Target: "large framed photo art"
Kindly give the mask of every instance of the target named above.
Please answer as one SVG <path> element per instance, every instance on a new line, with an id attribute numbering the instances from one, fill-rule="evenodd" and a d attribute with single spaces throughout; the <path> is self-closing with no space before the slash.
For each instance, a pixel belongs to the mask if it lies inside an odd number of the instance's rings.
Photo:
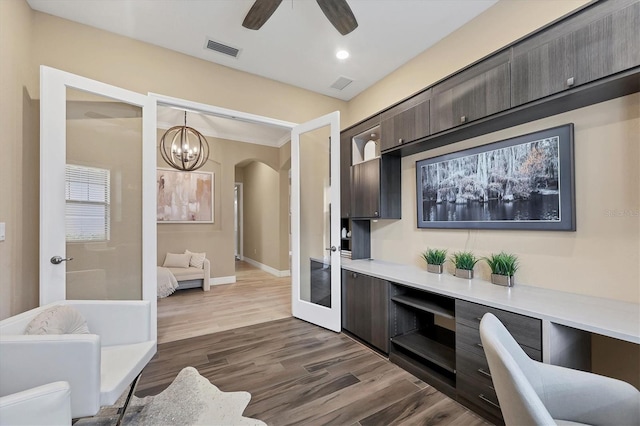
<path id="1" fill-rule="evenodd" d="M 213 202 L 214 196 L 213 188 L 214 182 L 214 173 L 200 171 L 184 172 L 171 169 L 157 168 L 157 223 L 214 223 Z"/>
<path id="2" fill-rule="evenodd" d="M 417 214 L 417 228 L 509 229 L 575 231 L 574 142 L 572 123 L 473 148 L 416 162 Z"/>

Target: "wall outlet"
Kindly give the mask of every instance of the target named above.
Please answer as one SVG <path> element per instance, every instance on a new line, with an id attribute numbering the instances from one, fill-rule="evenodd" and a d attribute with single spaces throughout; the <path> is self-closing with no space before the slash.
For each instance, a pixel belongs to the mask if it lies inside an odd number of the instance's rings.
<path id="1" fill-rule="evenodd" d="M 0 222 L 0 242 L 5 241 L 5 222 Z"/>

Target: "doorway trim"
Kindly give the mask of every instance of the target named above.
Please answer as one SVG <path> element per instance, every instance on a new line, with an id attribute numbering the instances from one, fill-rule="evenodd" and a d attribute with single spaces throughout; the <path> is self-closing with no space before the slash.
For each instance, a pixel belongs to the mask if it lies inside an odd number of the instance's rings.
<path id="1" fill-rule="evenodd" d="M 196 112 L 204 113 L 220 117 L 253 123 L 279 127 L 291 130 L 298 124 L 277 119 L 225 108 L 182 99 L 149 92 L 148 96 L 154 99 L 158 105 L 181 108 Z"/>
<path id="2" fill-rule="evenodd" d="M 244 238 L 243 219 L 243 212 L 244 208 L 243 203 L 243 198 L 244 194 L 243 183 L 239 182 L 235 182 L 234 184 L 237 189 L 237 212 L 236 219 L 238 222 L 238 231 L 236 237 L 237 242 L 238 246 L 238 256 L 240 261 L 244 260 L 243 242 Z"/>
<path id="3" fill-rule="evenodd" d="M 278 127 L 289 130 L 290 131 L 299 124 L 240 111 L 233 110 L 216 106 L 163 95 L 151 92 L 148 92 L 148 97 L 152 99 L 155 106 L 160 106 L 173 107 L 194 112 L 212 115 L 219 117 L 252 123 Z M 235 282 L 235 276 L 227 277 L 214 278 L 210 280 L 212 285 L 226 284 Z M 243 257 L 243 248 L 241 245 L 241 257 Z M 228 278 L 232 278 L 231 282 Z"/>

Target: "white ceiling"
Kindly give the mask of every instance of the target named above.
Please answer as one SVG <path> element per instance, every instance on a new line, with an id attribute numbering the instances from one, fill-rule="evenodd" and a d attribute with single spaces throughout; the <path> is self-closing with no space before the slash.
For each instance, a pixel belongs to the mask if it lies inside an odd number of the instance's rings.
<path id="1" fill-rule="evenodd" d="M 328 21 L 314 0 L 285 0 L 259 31 L 246 30 L 241 24 L 254 0 L 27 0 L 33 9 L 180 52 L 206 60 L 344 100 L 349 100 L 495 3 L 498 0 L 348 0 L 359 26 L 351 33 L 343 37 Z M 290 130 L 189 112 L 187 124 L 208 136 L 278 147 L 289 140 Z M 158 128 L 165 129 L 183 123 L 183 112 L 172 108 L 158 106 Z M 233 58 L 204 48 L 208 38 L 241 49 L 239 57 Z M 341 76 L 355 81 L 341 91 L 329 87 Z M 334 53 L 340 49 L 347 49 L 351 55 L 347 60 L 337 60 Z M 98 114 L 111 115 L 101 107 L 93 104 L 92 108 L 102 108 Z"/>
<path id="2" fill-rule="evenodd" d="M 245 29 L 241 24 L 254 0 L 27 0 L 33 9 L 187 54 L 195 57 L 259 75 L 344 100 L 349 100 L 494 4 L 497 0 L 349 0 L 349 4 L 359 24 L 358 28 L 344 37 L 330 24 L 314 0 L 285 0 L 261 29 L 257 31 Z M 207 38 L 241 49 L 238 57 L 234 58 L 205 49 Z M 341 91 L 329 87 L 342 75 L 355 81 Z M 351 54 L 350 58 L 341 61 L 335 58 L 335 51 L 346 48 Z"/>

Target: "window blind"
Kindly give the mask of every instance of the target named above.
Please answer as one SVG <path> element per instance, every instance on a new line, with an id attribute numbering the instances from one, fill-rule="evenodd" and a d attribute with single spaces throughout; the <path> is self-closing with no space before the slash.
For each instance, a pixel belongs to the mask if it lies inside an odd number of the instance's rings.
<path id="1" fill-rule="evenodd" d="M 104 241 L 109 240 L 110 234 L 110 171 L 105 169 L 67 164 L 65 176 L 65 215 L 66 241 L 78 242 L 83 241 Z"/>

